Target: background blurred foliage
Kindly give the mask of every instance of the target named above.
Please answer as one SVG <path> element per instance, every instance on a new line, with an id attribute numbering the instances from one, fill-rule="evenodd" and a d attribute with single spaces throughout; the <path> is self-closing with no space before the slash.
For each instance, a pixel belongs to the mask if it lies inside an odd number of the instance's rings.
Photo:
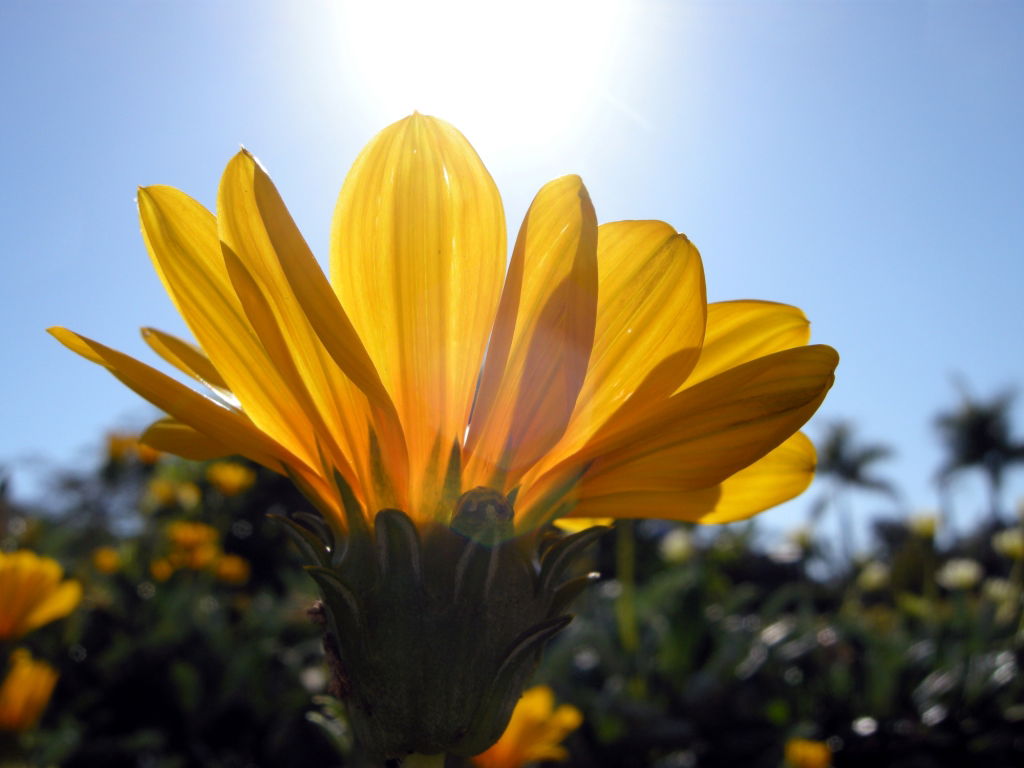
<path id="1" fill-rule="evenodd" d="M 846 424 L 828 433 L 825 497 L 807 499 L 811 524 L 777 545 L 764 542 L 754 523 L 707 529 L 655 521 L 620 525 L 596 546 L 584 568 L 605 574 L 576 604 L 577 619 L 550 647 L 535 677 L 584 713 L 583 725 L 567 739 L 571 765 L 674 768 L 783 765 L 786 741 L 805 738 L 828 743 L 834 766 L 1018 766 L 1024 764 L 1024 611 L 1024 533 L 1010 514 L 1000 509 L 999 483 L 1016 459 L 1017 446 L 1002 427 L 994 437 L 1008 454 L 998 459 L 979 447 L 977 424 L 964 418 L 972 433 L 971 456 L 961 451 L 938 474 L 942 482 L 971 466 L 986 473 L 993 486 L 982 522 L 955 535 L 935 515 L 913 516 L 901 509 L 897 485 L 884 476 L 884 446 L 858 443 Z M 325 695 L 327 681 L 317 631 L 306 614 L 316 595 L 283 531 L 265 515 L 309 508 L 287 480 L 255 467 L 218 468 L 151 455 L 122 438 L 112 440 L 99 468 L 67 471 L 56 477 L 45 510 L 0 501 L 0 548 L 26 548 L 57 558 L 85 586 L 85 599 L 74 615 L 38 630 L 19 644 L 59 668 L 60 680 L 39 729 L 0 738 L 0 747 L 29 765 L 141 767 L 369 766 L 351 742 L 340 703 Z M 813 529 L 818 520 L 841 515 L 844 495 L 871 491 L 889 506 L 860 555 L 847 555 L 849 541 L 828 541 Z M 197 542 L 180 533 L 182 520 L 211 525 L 208 542 L 199 525 Z M 948 417 L 941 428 L 952 453 L 961 445 L 950 438 Z"/>

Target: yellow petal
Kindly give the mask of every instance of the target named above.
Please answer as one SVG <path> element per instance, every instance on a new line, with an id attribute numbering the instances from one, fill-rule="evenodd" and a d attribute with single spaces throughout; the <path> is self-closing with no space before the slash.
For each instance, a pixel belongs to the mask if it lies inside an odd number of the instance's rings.
<path id="1" fill-rule="evenodd" d="M 213 389 L 225 392 L 230 391 L 220 374 L 206 356 L 204 352 L 195 345 L 164 332 L 151 328 L 142 328 L 142 335 L 147 344 L 165 360 L 179 370 Z"/>
<path id="2" fill-rule="evenodd" d="M 516 505 L 524 510 L 522 525 L 535 525 L 555 510 L 538 508 L 543 498 L 585 468 L 584 484 L 598 483 L 607 474 L 634 483 L 617 489 L 621 492 L 660 491 L 667 486 L 677 490 L 695 490 L 715 485 L 762 457 L 798 430 L 816 410 L 832 383 L 838 356 L 830 347 L 819 345 L 786 350 L 754 360 L 679 392 L 637 420 L 627 417 L 616 417 L 597 433 L 585 448 L 521 493 Z M 606 485 L 602 490 L 607 493 L 616 489 Z"/>
<path id="3" fill-rule="evenodd" d="M 141 442 L 159 451 L 170 453 L 193 461 L 205 461 L 230 455 L 240 451 L 229 447 L 182 422 L 172 418 L 163 418 L 150 425 L 140 438 Z"/>
<path id="4" fill-rule="evenodd" d="M 699 356 L 705 328 L 706 302 L 704 275 L 699 253 L 689 240 L 662 221 L 620 221 L 599 226 L 597 255 L 599 278 L 596 330 L 588 371 L 565 436 L 537 469 L 538 473 L 579 449 L 644 382 L 647 401 L 669 397 L 689 373 Z"/>
<path id="5" fill-rule="evenodd" d="M 82 588 L 80 583 L 74 580 L 67 580 L 58 586 L 27 615 L 21 629 L 26 633 L 53 621 L 66 616 L 78 606 L 82 596 Z"/>
<path id="6" fill-rule="evenodd" d="M 139 190 L 138 199 L 144 238 L 155 265 L 168 291 L 199 343 L 255 425 L 309 465 L 319 460 L 311 426 L 263 349 L 247 320 L 226 273 L 215 219 L 205 208 L 181 192 L 170 187 L 150 187 Z"/>
<path id="7" fill-rule="evenodd" d="M 204 434 L 217 435 L 227 445 L 242 447 L 238 452 L 280 473 L 282 461 L 301 467 L 305 466 L 300 460 L 257 428 L 242 414 L 218 405 L 213 401 L 193 391 L 176 381 L 120 352 L 63 328 L 50 328 L 49 332 L 69 348 L 106 367 L 121 381 L 140 395 L 178 420 L 193 427 Z"/>
<path id="8" fill-rule="evenodd" d="M 623 468 L 617 473 L 609 473 L 591 482 L 585 480 L 580 489 L 580 500 L 569 518 L 559 518 L 558 524 L 574 522 L 576 516 L 597 515 L 610 515 L 621 518 L 664 518 L 709 524 L 730 522 L 744 519 L 796 497 L 806 489 L 812 480 L 816 462 L 814 446 L 804 434 L 798 432 L 762 458 L 718 484 L 709 488 L 688 491 L 672 489 L 669 481 L 661 488 L 623 492 L 623 488 L 641 488 L 652 485 L 642 462 Z"/>
<path id="9" fill-rule="evenodd" d="M 430 498 L 438 493 L 443 477 L 422 478 L 436 448 L 462 441 L 477 378 L 497 304 L 505 262 L 505 229 L 501 201 L 492 179 L 466 139 L 446 122 L 416 114 L 385 129 L 363 150 L 347 176 L 335 212 L 331 243 L 331 282 L 377 368 L 402 420 L 409 452 L 413 491 Z M 413 502 L 414 507 L 431 505 L 429 500 Z"/>
<path id="10" fill-rule="evenodd" d="M 578 176 L 567 176 L 545 185 L 536 196 L 526 216 L 513 253 L 472 418 L 467 448 L 471 455 L 467 466 L 466 484 L 508 488 L 561 438 L 578 399 L 593 345 L 597 298 L 596 217 L 586 190 Z"/>
<path id="11" fill-rule="evenodd" d="M 218 226 L 230 278 L 248 317 L 270 357 L 315 428 L 321 442 L 339 469 L 354 465 L 364 492 L 370 485 L 369 419 L 371 415 L 364 390 L 378 395 L 382 389 L 376 371 L 340 306 L 331 319 L 337 333 L 345 335 L 344 348 L 352 351 L 342 358 L 343 368 L 318 337 L 288 279 L 285 262 L 292 261 L 305 266 L 316 262 L 268 175 L 245 150 L 235 156 L 224 171 L 218 197 Z M 366 499 L 371 509 L 403 503 L 404 499 Z M 403 466 L 388 467 L 393 474 L 402 475 Z"/>
<path id="12" fill-rule="evenodd" d="M 691 386 L 738 365 L 768 354 L 808 344 L 811 327 L 804 313 L 798 308 L 783 304 L 752 300 L 742 300 L 708 304 L 707 329 L 703 347 L 696 366 L 683 386 Z"/>

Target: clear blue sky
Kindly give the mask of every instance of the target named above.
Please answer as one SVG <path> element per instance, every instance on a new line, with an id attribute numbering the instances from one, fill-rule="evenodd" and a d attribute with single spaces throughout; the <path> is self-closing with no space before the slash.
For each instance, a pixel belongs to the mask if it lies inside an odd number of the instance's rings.
<path id="1" fill-rule="evenodd" d="M 815 340 L 834 345 L 843 355 L 836 386 L 809 431 L 829 418 L 851 418 L 866 439 L 888 441 L 899 454 L 886 468 L 916 508 L 936 505 L 932 477 L 942 455 L 933 430 L 934 414 L 956 402 L 950 376 L 960 371 L 979 396 L 1024 382 L 1024 8 L 1021 2 L 861 1 L 640 3 L 588 13 L 520 2 L 496 13 L 477 10 L 457 23 L 394 10 L 372 17 L 337 2 L 60 2 L 7 0 L 1 4 L 0 230 L 4 237 L 0 308 L 4 328 L 0 459 L 22 495 L 32 492 L 32 461 L 93 461 L 104 429 L 143 426 L 152 412 L 111 377 L 61 348 L 43 329 L 63 324 L 152 362 L 136 330 L 143 325 L 184 332 L 142 248 L 134 205 L 136 185 L 170 183 L 212 206 L 219 173 L 241 143 L 265 163 L 314 249 L 325 256 L 331 211 L 347 166 L 375 131 L 414 108 L 444 116 L 466 132 L 497 180 L 513 233 L 536 188 L 569 171 L 584 176 L 601 220 L 661 217 L 689 235 L 704 255 L 710 299 L 765 298 L 797 304 L 811 316 Z M 985 505 L 978 487 L 966 480 L 957 497 L 964 515 Z M 804 515 L 806 497 L 764 519 L 783 528 Z M 1014 472 L 1008 502 L 1024 494 L 1024 471 Z"/>

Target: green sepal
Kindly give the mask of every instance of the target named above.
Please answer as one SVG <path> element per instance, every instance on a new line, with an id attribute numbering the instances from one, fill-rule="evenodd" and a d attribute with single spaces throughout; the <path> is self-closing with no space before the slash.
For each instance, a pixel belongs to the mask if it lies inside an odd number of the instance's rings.
<path id="1" fill-rule="evenodd" d="M 267 517 L 282 525 L 286 533 L 292 540 L 306 559 L 325 567 L 331 565 L 331 554 L 325 543 L 309 530 L 281 514 L 271 513 Z"/>
<path id="2" fill-rule="evenodd" d="M 554 586 L 554 582 L 560 578 L 567 567 L 580 552 L 609 530 L 608 526 L 596 526 L 568 536 L 549 547 L 541 558 L 538 588 L 541 593 L 551 590 Z"/>

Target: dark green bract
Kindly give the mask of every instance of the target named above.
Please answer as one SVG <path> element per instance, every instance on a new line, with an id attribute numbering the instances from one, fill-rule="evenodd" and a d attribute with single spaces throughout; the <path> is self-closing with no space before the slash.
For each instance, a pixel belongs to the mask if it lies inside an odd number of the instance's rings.
<path id="1" fill-rule="evenodd" d="M 512 537 L 512 504 L 498 492 L 481 487 L 461 495 L 450 527 L 438 524 L 417 528 L 404 512 L 388 509 L 378 512 L 371 529 L 353 495 L 345 494 L 348 530 L 344 541 L 336 543 L 330 530 L 312 515 L 285 521 L 306 555 L 316 564 L 307 568 L 322 590 L 326 648 L 339 696 L 345 700 L 357 740 L 374 755 L 397 759 L 412 753 L 474 755 L 485 750 L 501 736 L 546 641 L 571 622 L 565 608 L 594 577 L 594 573 L 566 580 L 565 571 L 575 555 L 607 529 L 593 528 L 571 536 Z"/>

